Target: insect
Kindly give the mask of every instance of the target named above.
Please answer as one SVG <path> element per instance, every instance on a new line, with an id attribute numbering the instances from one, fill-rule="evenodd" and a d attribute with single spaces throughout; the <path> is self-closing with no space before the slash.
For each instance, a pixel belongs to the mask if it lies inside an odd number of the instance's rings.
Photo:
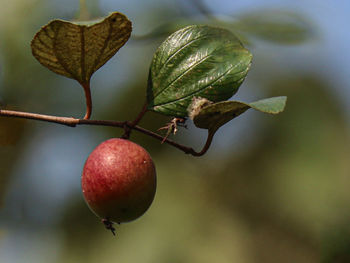
<path id="1" fill-rule="evenodd" d="M 186 119 L 184 118 L 177 118 L 175 117 L 168 123 L 163 127 L 159 128 L 158 131 L 161 130 L 167 130 L 166 134 L 163 139 L 162 142 L 163 144 L 165 141 L 169 136 L 172 132 L 175 135 L 178 130 L 178 126 L 186 128 L 188 127 L 185 125 Z"/>

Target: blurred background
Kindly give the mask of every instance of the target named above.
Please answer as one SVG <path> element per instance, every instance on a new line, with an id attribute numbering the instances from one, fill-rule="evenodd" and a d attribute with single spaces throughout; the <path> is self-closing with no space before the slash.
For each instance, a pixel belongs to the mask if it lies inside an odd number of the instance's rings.
<path id="1" fill-rule="evenodd" d="M 144 103 L 149 64 L 156 48 L 170 33 L 187 24 L 214 24 L 228 28 L 237 34 L 254 55 L 252 67 L 246 80 L 234 98 L 248 102 L 271 96 L 288 95 L 286 111 L 276 116 L 270 116 L 251 110 L 219 129 L 208 153 L 201 158 L 189 156 L 178 150 L 137 132 L 133 132 L 131 139 L 146 148 L 152 156 L 157 168 L 158 186 L 155 200 L 148 212 L 138 220 L 117 227 L 117 237 L 106 231 L 100 221 L 86 206 L 80 188 L 81 171 L 87 156 L 101 141 L 122 135 L 122 129 L 84 126 L 74 128 L 34 121 L 0 117 L 0 263 L 35 262 L 192 262 L 245 262 L 249 263 L 262 262 L 350 262 L 350 139 L 350 35 L 348 31 L 350 2 L 345 0 L 216 0 L 150 0 L 146 1 L 98 0 L 77 1 L 65 0 L 0 0 L 0 108 L 56 115 L 82 117 L 85 109 L 83 91 L 76 81 L 56 75 L 39 64 L 31 54 L 30 41 L 37 31 L 52 19 L 71 19 L 104 16 L 113 11 L 119 11 L 127 15 L 133 23 L 133 35 L 127 44 L 103 67 L 94 74 L 91 85 L 94 104 L 93 119 L 130 120 L 136 116 Z M 174 139 L 199 150 L 204 143 L 206 131 L 194 128 L 190 122 L 187 129 L 181 129 Z M 140 125 L 154 131 L 170 120 L 155 113 L 147 113 Z"/>

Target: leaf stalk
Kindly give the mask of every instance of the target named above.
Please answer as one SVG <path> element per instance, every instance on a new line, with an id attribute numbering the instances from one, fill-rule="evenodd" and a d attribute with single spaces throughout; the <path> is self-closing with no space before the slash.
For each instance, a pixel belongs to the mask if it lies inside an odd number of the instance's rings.
<path id="1" fill-rule="evenodd" d="M 83 83 L 81 84 L 84 90 L 86 102 L 86 112 L 84 118 L 85 119 L 90 119 L 92 112 L 92 100 L 91 93 L 90 84 L 88 81 L 87 83 Z"/>

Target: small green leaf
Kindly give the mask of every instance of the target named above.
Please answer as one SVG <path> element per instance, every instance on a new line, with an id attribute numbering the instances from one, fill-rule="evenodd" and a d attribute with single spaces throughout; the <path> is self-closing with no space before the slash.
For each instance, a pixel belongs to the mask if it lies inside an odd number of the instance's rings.
<path id="1" fill-rule="evenodd" d="M 89 83 L 92 74 L 108 61 L 126 42 L 129 38 L 132 30 L 131 23 L 126 16 L 117 12 L 116 11 L 101 21 L 94 21 L 74 23 L 61 20 L 54 20 L 42 28 L 34 37 L 31 43 L 32 51 L 35 58 L 43 65 L 58 74 L 75 79 L 80 83 Z"/>
<path id="2" fill-rule="evenodd" d="M 163 42 L 154 55 L 150 69 L 147 93 L 148 109 L 167 115 L 178 117 L 187 117 L 187 107 L 191 104 L 193 97 L 200 97 L 205 98 L 213 102 L 223 101 L 231 97 L 236 92 L 245 78 L 250 67 L 252 56 L 250 52 L 244 48 L 238 38 L 229 31 L 225 29 L 215 27 L 192 25 L 177 31 L 170 36 Z"/>
<path id="3" fill-rule="evenodd" d="M 250 107 L 256 110 L 266 113 L 273 114 L 277 114 L 283 111 L 285 107 L 287 99 L 287 97 L 285 96 L 281 96 L 279 97 L 275 97 L 264 99 L 254 102 L 248 104 Z"/>
<path id="4" fill-rule="evenodd" d="M 265 99 L 260 100 L 252 103 L 247 103 L 236 101 L 227 101 L 215 103 L 204 107 L 200 110 L 198 114 L 193 117 L 194 124 L 199 128 L 207 129 L 214 132 L 229 121 L 233 119 L 243 113 L 247 110 L 251 108 L 266 113 L 273 114 L 277 114 L 283 111 L 286 104 L 287 97 L 282 96 L 280 97 L 276 97 Z"/>

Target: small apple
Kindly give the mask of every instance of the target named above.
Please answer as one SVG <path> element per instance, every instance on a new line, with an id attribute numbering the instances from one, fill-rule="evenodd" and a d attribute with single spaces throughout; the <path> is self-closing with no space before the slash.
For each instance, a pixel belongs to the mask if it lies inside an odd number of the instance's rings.
<path id="1" fill-rule="evenodd" d="M 97 146 L 89 156 L 84 166 L 81 180 L 83 194 L 86 202 L 92 211 L 101 218 L 107 229 L 114 231 L 111 223 L 117 223 L 128 222 L 138 218 L 149 208 L 154 198 L 156 190 L 156 172 L 154 164 L 148 152 L 144 148 L 126 139 L 114 138 L 106 141 Z"/>

